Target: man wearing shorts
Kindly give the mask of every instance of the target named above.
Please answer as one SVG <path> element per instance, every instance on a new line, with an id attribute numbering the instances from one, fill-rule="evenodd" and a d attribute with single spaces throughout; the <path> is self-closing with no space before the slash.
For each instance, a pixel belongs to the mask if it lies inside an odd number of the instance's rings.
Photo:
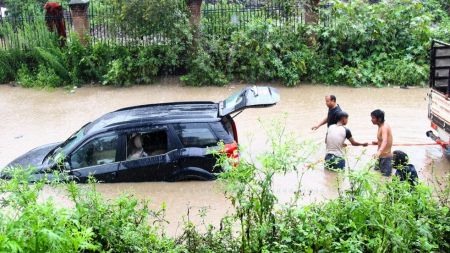
<path id="1" fill-rule="evenodd" d="M 378 109 L 371 112 L 371 120 L 373 124 L 378 126 L 377 141 L 371 143 L 378 146 L 377 153 L 373 156 L 379 160 L 374 170 L 379 170 L 385 176 L 390 176 L 392 173 L 392 150 L 391 152 L 392 147 L 393 139 L 391 127 L 385 122 L 385 115 L 383 111 Z"/>
<path id="2" fill-rule="evenodd" d="M 343 148 L 346 146 L 344 143 L 347 138 L 353 146 L 367 146 L 369 143 L 362 143 L 356 142 L 353 138 L 351 133 L 349 129 L 345 127 L 348 121 L 348 114 L 342 111 L 337 114 L 338 123 L 329 126 L 327 131 L 326 144 L 325 169 L 334 170 L 340 170 L 345 168 L 345 161 L 343 152 Z"/>

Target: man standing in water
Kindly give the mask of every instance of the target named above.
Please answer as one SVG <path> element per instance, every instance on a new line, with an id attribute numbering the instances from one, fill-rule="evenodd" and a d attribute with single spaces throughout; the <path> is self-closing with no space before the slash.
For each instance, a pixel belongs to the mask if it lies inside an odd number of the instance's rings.
<path id="1" fill-rule="evenodd" d="M 385 116 L 383 110 L 378 109 L 371 112 L 371 120 L 374 125 L 378 125 L 377 140 L 371 143 L 378 146 L 377 153 L 373 156 L 378 159 L 378 163 L 375 168 L 375 170 L 379 170 L 385 176 L 390 176 L 392 172 L 392 152 L 391 152 L 393 140 L 392 132 L 391 128 L 385 121 Z"/>
<path id="2" fill-rule="evenodd" d="M 351 133 L 349 129 L 345 127 L 348 121 L 348 114 L 341 111 L 337 116 L 338 120 L 337 124 L 333 124 L 328 128 L 326 140 L 326 145 L 325 168 L 328 169 L 335 170 L 344 169 L 345 167 L 344 150 L 343 150 L 346 145 L 344 143 L 347 138 L 353 146 L 362 146 L 366 147 L 369 143 L 360 143 L 354 140 Z"/>
<path id="3" fill-rule="evenodd" d="M 325 98 L 326 106 L 329 108 L 327 117 L 322 120 L 318 125 L 312 127 L 312 130 L 316 130 L 326 123 L 327 123 L 327 127 L 328 127 L 333 124 L 335 124 L 339 121 L 338 116 L 338 114 L 342 111 L 340 107 L 336 102 L 336 97 L 333 95 L 327 95 L 329 96 L 325 96 Z"/>

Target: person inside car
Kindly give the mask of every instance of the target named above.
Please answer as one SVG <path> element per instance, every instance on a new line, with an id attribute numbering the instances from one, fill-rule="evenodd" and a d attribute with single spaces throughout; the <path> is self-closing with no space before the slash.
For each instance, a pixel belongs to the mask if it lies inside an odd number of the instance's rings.
<path id="1" fill-rule="evenodd" d="M 137 133 L 133 133 L 129 141 L 130 151 L 128 155 L 127 160 L 137 159 L 140 158 L 148 156 L 148 154 L 144 151 L 142 142 L 142 138 L 141 134 Z"/>

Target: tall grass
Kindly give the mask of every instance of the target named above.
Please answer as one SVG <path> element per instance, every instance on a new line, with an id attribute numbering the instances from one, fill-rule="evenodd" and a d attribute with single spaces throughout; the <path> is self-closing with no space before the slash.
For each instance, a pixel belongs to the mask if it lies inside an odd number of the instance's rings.
<path id="1" fill-rule="evenodd" d="M 36 47 L 41 47 L 50 48 L 56 46 L 58 41 L 57 34 L 49 32 L 47 27 L 45 23 L 45 17 L 42 15 L 33 18 L 33 20 L 26 20 L 14 22 L 9 22 L 5 21 L 0 23 L 0 34 L 4 35 L 0 39 L 1 46 L 5 49 L 17 48 L 26 49 L 32 49 Z"/>

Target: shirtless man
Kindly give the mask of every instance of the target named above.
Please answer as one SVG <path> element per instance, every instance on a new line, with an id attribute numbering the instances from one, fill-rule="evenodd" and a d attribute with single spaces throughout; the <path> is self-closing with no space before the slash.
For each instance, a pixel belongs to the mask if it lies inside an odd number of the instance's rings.
<path id="1" fill-rule="evenodd" d="M 378 159 L 378 164 L 375 169 L 380 171 L 385 176 L 390 176 L 392 173 L 392 150 L 391 152 L 392 147 L 393 139 L 391 127 L 385 122 L 384 111 L 378 109 L 371 112 L 371 120 L 374 125 L 378 125 L 377 140 L 371 143 L 378 146 L 377 153 L 373 156 Z"/>

